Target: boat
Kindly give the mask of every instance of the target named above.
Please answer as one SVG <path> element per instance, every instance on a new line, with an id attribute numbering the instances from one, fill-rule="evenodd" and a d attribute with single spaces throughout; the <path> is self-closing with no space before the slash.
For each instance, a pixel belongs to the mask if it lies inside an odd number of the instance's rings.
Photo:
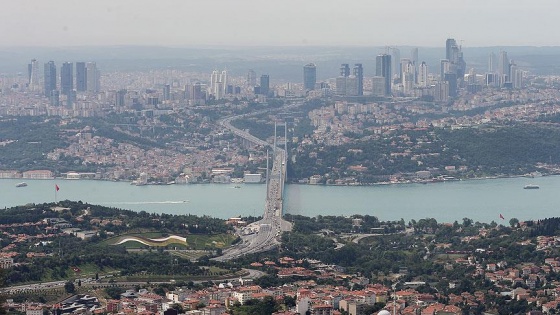
<path id="1" fill-rule="evenodd" d="M 26 182 L 22 182 L 17 184 L 16 183 L 16 187 L 26 187 L 27 185 L 27 183 Z"/>
<path id="2" fill-rule="evenodd" d="M 537 189 L 541 188 L 537 185 L 533 184 L 528 184 L 530 185 L 526 185 L 522 188 L 527 189 Z"/>
<path id="3" fill-rule="evenodd" d="M 234 188 L 238 189 L 242 187 L 239 186 L 234 186 Z"/>

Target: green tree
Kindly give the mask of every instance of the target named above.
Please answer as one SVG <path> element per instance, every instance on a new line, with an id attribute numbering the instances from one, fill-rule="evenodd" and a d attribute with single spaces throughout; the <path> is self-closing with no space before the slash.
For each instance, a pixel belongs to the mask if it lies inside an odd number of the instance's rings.
<path id="1" fill-rule="evenodd" d="M 520 221 L 516 218 L 511 218 L 509 221 L 510 226 L 513 228 L 518 226 L 519 222 Z"/>
<path id="2" fill-rule="evenodd" d="M 73 282 L 71 281 L 67 281 L 64 286 L 66 292 L 69 293 L 74 293 L 75 291 L 75 286 Z"/>
<path id="3" fill-rule="evenodd" d="M 109 288 L 105 288 L 105 292 L 107 295 L 108 296 L 113 299 L 120 299 L 120 295 L 125 292 L 125 290 L 121 288 L 117 287 L 107 287 Z"/>

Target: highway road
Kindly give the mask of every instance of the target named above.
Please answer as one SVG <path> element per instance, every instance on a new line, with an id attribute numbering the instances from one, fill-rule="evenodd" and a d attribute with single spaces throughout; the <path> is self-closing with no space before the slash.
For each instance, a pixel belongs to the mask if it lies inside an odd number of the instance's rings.
<path id="1" fill-rule="evenodd" d="M 54 289 L 64 289 L 65 283 L 68 281 L 52 281 L 50 282 L 46 282 L 22 285 L 12 286 L 0 288 L 0 294 L 14 294 L 30 292 L 35 292 Z M 146 282 L 132 281 L 122 281 L 108 282 L 107 279 L 113 279 L 111 278 L 106 278 L 102 276 L 100 279 L 102 281 L 97 281 L 92 278 L 81 278 L 75 279 L 75 285 L 80 279 L 82 287 L 113 287 L 111 286 L 127 287 L 146 284 Z M 243 269 L 244 274 L 241 278 L 248 279 L 255 279 L 263 276 L 266 272 L 252 269 Z M 222 283 L 237 280 L 241 277 L 237 277 L 221 278 L 199 280 L 192 281 L 194 283 L 200 283 L 210 281 L 214 281 Z M 168 284 L 173 283 L 173 281 L 149 281 L 153 284 Z"/>
<path id="2" fill-rule="evenodd" d="M 242 241 L 235 246 L 223 251 L 223 255 L 214 259 L 218 261 L 224 261 L 237 258 L 247 254 L 271 250 L 280 244 L 280 237 L 283 231 L 291 231 L 292 227 L 291 223 L 286 221 L 282 218 L 283 212 L 283 197 L 286 175 L 286 169 L 287 153 L 283 148 L 273 147 L 273 159 L 272 168 L 269 175 L 265 203 L 263 218 L 243 229 L 240 234 Z M 270 147 L 271 144 L 231 125 L 233 120 L 267 112 L 268 110 L 231 117 L 224 119 L 220 123 L 223 127 L 229 129 L 233 134 L 253 143 L 265 147 Z M 295 107 L 300 106 L 302 102 L 296 102 L 277 110 L 284 110 Z"/>

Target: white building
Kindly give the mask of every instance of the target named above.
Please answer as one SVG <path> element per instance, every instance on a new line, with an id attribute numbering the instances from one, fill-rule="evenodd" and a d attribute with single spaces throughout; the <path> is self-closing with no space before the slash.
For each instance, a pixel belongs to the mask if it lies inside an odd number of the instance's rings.
<path id="1" fill-rule="evenodd" d="M 262 175 L 260 174 L 244 174 L 244 176 L 243 181 L 246 183 L 261 183 L 262 179 Z"/>

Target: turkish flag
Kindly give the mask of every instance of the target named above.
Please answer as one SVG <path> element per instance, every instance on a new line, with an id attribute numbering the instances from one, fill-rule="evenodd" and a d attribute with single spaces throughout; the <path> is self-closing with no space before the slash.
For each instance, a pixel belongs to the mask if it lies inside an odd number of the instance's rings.
<path id="1" fill-rule="evenodd" d="M 59 187 L 56 183 L 55 185 L 55 190 L 58 191 L 61 189 Z"/>

